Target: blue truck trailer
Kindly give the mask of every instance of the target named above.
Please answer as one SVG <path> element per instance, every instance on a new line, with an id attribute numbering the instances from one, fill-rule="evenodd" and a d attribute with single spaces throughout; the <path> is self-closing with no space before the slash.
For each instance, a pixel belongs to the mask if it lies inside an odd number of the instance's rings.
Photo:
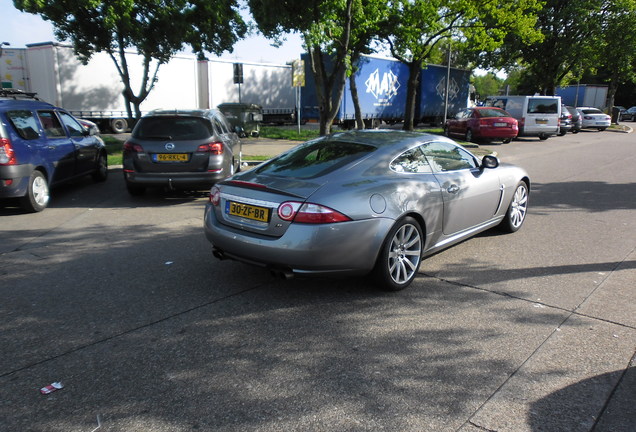
<path id="1" fill-rule="evenodd" d="M 564 104 L 575 107 L 593 107 L 603 109 L 607 107 L 607 102 L 608 86 L 604 85 L 595 85 L 579 84 L 556 88 L 555 96 L 560 96 Z"/>
<path id="2" fill-rule="evenodd" d="M 355 80 L 363 119 L 368 127 L 383 122 L 391 124 L 404 121 L 409 73 L 408 66 L 394 59 L 369 56 L 362 56 L 358 64 Z M 438 123 L 444 118 L 447 68 L 439 65 L 428 65 L 422 70 L 416 104 L 415 123 L 422 122 Z M 470 71 L 451 68 L 448 107 L 448 116 L 453 116 L 468 105 L 470 82 Z M 311 121 L 319 119 L 319 106 L 308 54 L 303 54 L 306 80 L 301 92 L 302 119 Z M 340 124 L 346 127 L 353 127 L 355 123 L 355 112 L 349 79 L 347 79 L 339 110 L 334 120 L 334 124 Z M 325 64 L 330 67 L 328 59 Z"/>

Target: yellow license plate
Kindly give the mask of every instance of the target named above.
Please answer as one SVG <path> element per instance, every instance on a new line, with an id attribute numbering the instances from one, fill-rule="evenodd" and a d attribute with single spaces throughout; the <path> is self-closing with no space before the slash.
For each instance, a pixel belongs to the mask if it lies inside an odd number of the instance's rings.
<path id="1" fill-rule="evenodd" d="M 188 154 L 157 154 L 156 157 L 156 161 L 159 162 L 188 162 Z"/>
<path id="2" fill-rule="evenodd" d="M 227 201 L 226 206 L 226 213 L 233 216 L 237 216 L 253 220 L 264 222 L 269 222 L 270 209 L 246 204 L 239 203 L 231 201 Z"/>
<path id="3" fill-rule="evenodd" d="M 536 120 L 536 124 L 540 124 L 544 125 L 548 123 L 548 120 L 541 119 L 537 119 L 539 120 Z"/>

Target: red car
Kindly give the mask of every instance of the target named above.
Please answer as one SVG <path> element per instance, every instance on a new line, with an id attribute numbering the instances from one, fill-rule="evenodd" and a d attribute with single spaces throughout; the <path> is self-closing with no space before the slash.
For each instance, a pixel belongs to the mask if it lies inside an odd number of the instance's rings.
<path id="1" fill-rule="evenodd" d="M 475 140 L 501 140 L 505 143 L 508 143 L 519 134 L 518 121 L 508 113 L 502 109 L 493 107 L 475 107 L 473 108 L 467 108 L 459 112 L 456 117 L 452 119 L 448 119 L 444 127 L 444 133 L 446 136 L 457 135 L 462 136 L 464 140 L 469 142 Z"/>

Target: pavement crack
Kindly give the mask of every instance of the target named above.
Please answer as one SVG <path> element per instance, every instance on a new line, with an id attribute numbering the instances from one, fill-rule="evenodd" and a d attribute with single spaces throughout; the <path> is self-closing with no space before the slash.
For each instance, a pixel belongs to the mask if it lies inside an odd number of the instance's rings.
<path id="1" fill-rule="evenodd" d="M 134 327 L 95 341 L 78 346 L 61 353 L 29 364 L 0 374 L 0 379 L 28 369 L 66 356 L 100 344 L 114 340 L 121 337 L 155 325 L 209 306 L 239 296 L 248 292 L 254 291 L 266 285 L 262 283 L 251 287 L 222 296 L 182 311 L 177 312 L 163 318 Z"/>
<path id="2" fill-rule="evenodd" d="M 562 307 L 513 295 L 506 292 L 494 290 L 460 282 L 450 280 L 437 276 L 425 273 L 421 273 L 426 276 L 447 284 L 486 292 L 508 298 L 523 301 L 534 305 L 538 305 L 555 310 L 566 312 L 572 316 L 577 316 L 611 324 L 621 327 L 631 329 L 636 329 L 636 327 L 626 324 L 607 319 L 594 316 L 577 311 L 586 300 L 589 299 L 602 283 L 597 286 L 583 301 L 572 310 Z M 624 260 L 615 267 L 614 272 Z M 604 281 L 608 279 L 605 277 Z"/>

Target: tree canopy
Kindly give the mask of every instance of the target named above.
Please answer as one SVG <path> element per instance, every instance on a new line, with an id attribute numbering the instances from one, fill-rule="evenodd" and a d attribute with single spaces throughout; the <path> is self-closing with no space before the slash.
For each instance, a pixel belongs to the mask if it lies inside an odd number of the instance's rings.
<path id="1" fill-rule="evenodd" d="M 169 61 L 171 57 L 188 46 L 202 58 L 206 52 L 220 54 L 225 51 L 231 51 L 234 43 L 246 34 L 247 26 L 240 15 L 237 0 L 177 0 L 169 2 L 156 0 L 14 0 L 15 7 L 22 11 L 41 15 L 44 19 L 52 22 L 57 38 L 71 42 L 79 59 L 86 63 L 97 52 L 107 52 L 115 63 L 125 89 L 124 94 L 130 117 L 132 117 L 130 103 L 134 105 L 137 117 L 141 116 L 139 106 L 153 88 L 159 66 Z M 142 85 L 136 95 L 131 88 L 131 78 L 125 53 L 126 49 L 135 49 L 143 59 L 143 70 Z M 154 73 L 149 72 L 154 63 Z"/>

